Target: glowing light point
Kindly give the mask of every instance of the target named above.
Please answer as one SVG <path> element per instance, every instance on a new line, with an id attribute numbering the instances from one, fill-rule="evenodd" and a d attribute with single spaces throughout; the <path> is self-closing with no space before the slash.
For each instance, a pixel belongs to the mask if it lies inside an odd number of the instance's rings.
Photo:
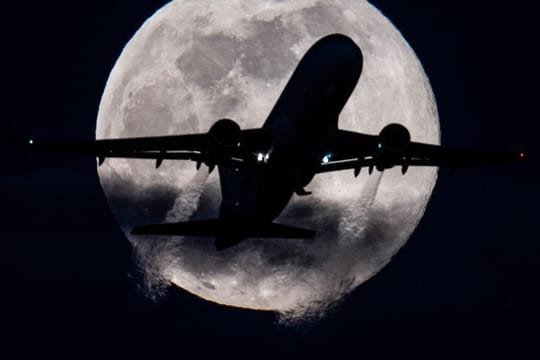
<path id="1" fill-rule="evenodd" d="M 382 143 L 378 143 L 378 145 L 377 145 L 379 149 L 382 149 Z"/>
<path id="2" fill-rule="evenodd" d="M 520 152 L 519 156 L 520 156 L 521 159 L 524 159 L 525 155 L 525 153 L 524 152 Z"/>
<path id="3" fill-rule="evenodd" d="M 330 160 L 332 156 L 332 154 L 328 154 L 324 156 L 322 160 L 323 165 L 324 164 L 327 164 Z"/>
<path id="4" fill-rule="evenodd" d="M 34 143 L 33 139 L 31 139 L 27 142 L 31 145 Z"/>
<path id="5" fill-rule="evenodd" d="M 258 153 L 257 157 L 257 161 L 262 162 L 264 159 L 264 155 L 262 153 Z"/>

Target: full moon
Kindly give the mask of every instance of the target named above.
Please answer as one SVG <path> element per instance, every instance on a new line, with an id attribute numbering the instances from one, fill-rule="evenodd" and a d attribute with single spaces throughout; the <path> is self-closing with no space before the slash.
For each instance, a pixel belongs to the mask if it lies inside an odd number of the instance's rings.
<path id="1" fill-rule="evenodd" d="M 364 55 L 363 73 L 339 120 L 339 128 L 376 135 L 388 123 L 401 123 L 410 130 L 413 141 L 440 144 L 440 135 L 437 108 L 429 82 L 416 55 L 390 21 L 368 2 L 361 0 L 318 1 L 314 0 L 279 0 L 223 1 L 179 0 L 167 4 L 146 21 L 124 48 L 110 75 L 100 103 L 96 132 L 96 138 L 141 137 L 206 132 L 215 121 L 222 118 L 235 119 L 243 129 L 261 126 L 302 56 L 319 38 L 332 33 L 344 33 L 359 45 Z M 131 229 L 137 225 L 217 217 L 221 197 L 217 172 L 209 173 L 204 165 L 197 171 L 194 162 L 166 160 L 158 170 L 153 160 L 109 159 L 98 169 L 101 183 L 112 211 L 133 246 L 137 262 L 146 275 L 150 290 L 175 285 L 206 300 L 237 307 L 270 310 L 294 318 L 319 315 L 385 266 L 410 237 L 424 212 L 437 177 L 436 168 L 412 168 L 404 175 L 396 168 L 368 175 L 366 169 L 355 179 L 352 170 L 318 175 L 306 188 L 313 195 L 300 197 L 295 195 L 275 222 L 317 230 L 313 241 L 293 239 L 250 239 L 225 251 L 216 251 L 211 238 L 201 238 L 130 235 Z"/>

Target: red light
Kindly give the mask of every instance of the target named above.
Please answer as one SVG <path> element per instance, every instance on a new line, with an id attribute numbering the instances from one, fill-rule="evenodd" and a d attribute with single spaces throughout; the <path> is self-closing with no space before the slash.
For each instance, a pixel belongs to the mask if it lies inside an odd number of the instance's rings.
<path id="1" fill-rule="evenodd" d="M 522 160 L 525 156 L 524 152 L 520 152 L 519 157 L 520 155 L 520 157 Z"/>

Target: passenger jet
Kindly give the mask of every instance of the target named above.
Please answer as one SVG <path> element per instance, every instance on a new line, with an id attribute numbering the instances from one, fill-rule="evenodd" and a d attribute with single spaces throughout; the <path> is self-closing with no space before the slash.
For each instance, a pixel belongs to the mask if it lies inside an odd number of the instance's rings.
<path id="1" fill-rule="evenodd" d="M 433 166 L 455 168 L 467 166 L 516 162 L 525 157 L 523 153 L 501 154 L 445 148 L 437 145 L 413 142 L 407 128 L 397 123 L 386 125 L 377 136 L 342 130 L 338 126 L 339 115 L 358 82 L 362 71 L 363 59 L 361 50 L 349 37 L 339 34 L 323 37 L 311 47 L 301 60 L 261 128 L 243 129 L 231 119 L 217 120 L 206 133 L 169 136 L 97 140 L 88 142 L 38 142 L 30 140 L 27 145 L 39 150 L 77 152 L 97 157 L 100 166 L 107 157 L 153 159 L 157 168 L 166 160 L 191 160 L 197 164 L 197 169 L 204 163 L 212 172 L 217 166 L 222 196 L 219 215 L 216 219 L 198 220 L 176 223 L 146 225 L 135 227 L 132 234 L 194 236 L 214 237 L 217 250 L 226 249 L 250 237 L 297 238 L 311 238 L 316 234 L 314 230 L 275 223 L 275 219 L 287 205 L 293 195 L 306 196 L 310 194 L 305 188 L 317 174 L 348 169 L 357 177 L 362 168 L 381 171 L 397 166 L 404 175 L 411 166 Z"/>

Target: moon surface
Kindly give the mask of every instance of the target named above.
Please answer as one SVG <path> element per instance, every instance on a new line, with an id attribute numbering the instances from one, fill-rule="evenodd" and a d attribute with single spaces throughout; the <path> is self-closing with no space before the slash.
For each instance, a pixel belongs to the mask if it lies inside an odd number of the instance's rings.
<path id="1" fill-rule="evenodd" d="M 334 1 L 298 0 L 209 1 L 183 0 L 167 4 L 146 21 L 124 48 L 110 75 L 100 103 L 96 133 L 97 138 L 137 137 L 206 132 L 215 121 L 222 118 L 233 118 L 243 129 L 261 126 L 302 56 L 321 37 L 333 33 L 345 33 L 360 46 L 364 55 L 364 68 L 359 82 L 340 117 L 339 126 L 343 129 L 376 134 L 388 123 L 399 122 L 411 131 L 412 140 L 438 144 L 440 140 L 438 113 L 429 82 L 416 55 L 388 19 L 365 0 L 338 0 Z M 205 166 L 197 171 L 193 162 L 165 161 L 158 170 L 150 160 L 109 159 L 98 169 L 101 183 L 113 213 L 133 246 L 137 262 L 144 271 L 150 290 L 174 284 L 206 300 L 237 307 L 271 310 L 295 319 L 319 314 L 383 268 L 409 238 L 423 214 L 437 178 L 436 168 L 411 168 L 404 177 L 397 168 L 368 175 L 366 169 L 355 179 L 352 170 L 318 175 L 306 188 L 314 194 L 302 197 L 294 196 L 276 222 L 318 230 L 314 241 L 283 239 L 250 239 L 221 253 L 214 249 L 213 239 L 158 236 L 132 236 L 129 231 L 136 225 L 217 217 L 221 197 L 217 172 L 210 174 Z"/>

